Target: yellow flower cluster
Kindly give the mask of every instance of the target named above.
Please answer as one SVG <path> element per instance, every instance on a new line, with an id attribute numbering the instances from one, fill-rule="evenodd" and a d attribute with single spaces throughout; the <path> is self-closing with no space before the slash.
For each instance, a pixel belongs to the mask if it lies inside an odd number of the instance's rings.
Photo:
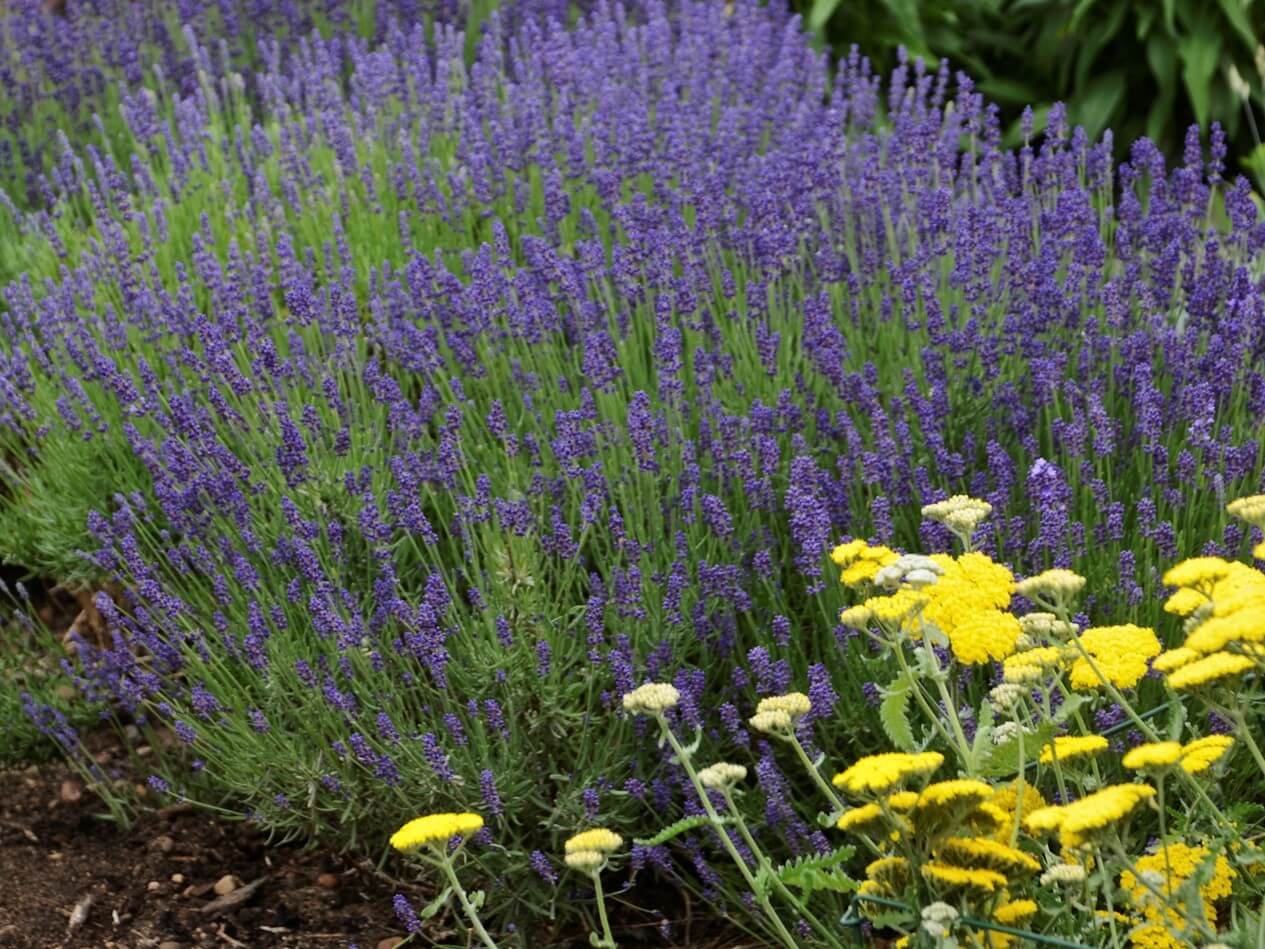
<path id="1" fill-rule="evenodd" d="M 1091 734 L 1080 736 L 1057 736 L 1041 750 L 1039 763 L 1050 764 L 1057 760 L 1061 762 L 1106 751 L 1109 746 L 1108 740 L 1103 736 Z"/>
<path id="2" fill-rule="evenodd" d="M 1058 832 L 1063 848 L 1074 848 L 1090 841 L 1102 830 L 1127 818 L 1139 804 L 1155 795 L 1155 788 L 1134 783 L 1110 786 L 1066 805 L 1049 805 L 1024 817 L 1024 826 L 1031 832 L 1037 834 Z"/>
<path id="3" fill-rule="evenodd" d="M 417 818 L 406 823 L 391 836 L 390 843 L 393 848 L 403 851 L 409 851 L 425 845 L 445 844 L 456 836 L 466 837 L 480 830 L 485 825 L 482 816 L 471 813 L 438 813 Z"/>
<path id="4" fill-rule="evenodd" d="M 966 664 L 982 664 L 1005 659 L 1013 654 L 1021 631 L 1018 619 L 1010 613 L 997 610 L 985 610 L 968 617 L 956 626 L 950 638 L 950 644 L 956 660 Z"/>
<path id="5" fill-rule="evenodd" d="M 870 756 L 860 759 L 847 769 L 834 776 L 833 783 L 837 788 L 856 795 L 883 795 L 914 777 L 924 777 L 935 771 L 943 764 L 944 756 L 936 752 L 924 752 L 915 754 L 901 753 L 886 753 Z"/>
<path id="6" fill-rule="evenodd" d="M 1084 657 L 1076 659 L 1071 667 L 1070 678 L 1073 688 L 1084 691 L 1102 687 L 1104 678 L 1113 686 L 1120 688 L 1134 688 L 1148 670 L 1148 661 L 1161 653 L 1161 646 L 1153 630 L 1131 624 L 1089 628 L 1080 636 L 1080 645 L 1092 660 L 1092 664 Z"/>
<path id="7" fill-rule="evenodd" d="M 564 861 L 568 867 L 582 873 L 593 875 L 600 873 L 605 866 L 610 855 L 622 846 L 623 838 L 618 834 L 606 828 L 597 827 L 587 830 L 572 836 L 564 843 Z"/>
<path id="8" fill-rule="evenodd" d="M 1018 622 L 1013 616 L 1001 612 L 1009 606 L 1014 585 L 1013 573 L 980 552 L 968 552 L 956 558 L 940 554 L 931 557 L 945 571 L 937 582 L 921 591 L 928 599 L 922 616 L 947 636 L 956 658 L 964 662 L 983 662 L 1002 659 L 1014 652 L 1020 630 Z"/>
<path id="9" fill-rule="evenodd" d="M 1265 649 L 1265 573 L 1244 564 L 1215 557 L 1195 557 L 1177 564 L 1164 575 L 1165 584 L 1178 588 L 1166 602 L 1165 610 L 1186 618 L 1186 639 L 1182 646 L 1168 651 L 1157 659 L 1156 667 L 1166 674 L 1170 686 L 1177 691 L 1187 691 L 1225 683 L 1258 667 Z M 1227 507 L 1231 513 L 1255 524 L 1265 503 L 1263 495 L 1238 500 Z"/>
<path id="10" fill-rule="evenodd" d="M 1179 891 L 1206 863 L 1212 863 L 1212 874 L 1199 888 L 1203 914 L 1208 924 L 1215 929 L 1217 922 L 1216 903 L 1230 895 L 1233 880 L 1236 875 L 1225 856 L 1219 854 L 1214 858 L 1206 847 L 1174 842 L 1137 860 L 1134 865 L 1139 874 L 1145 875 L 1150 886 L 1143 883 L 1132 870 L 1125 870 L 1120 877 L 1120 885 L 1138 911 L 1144 924 L 1131 937 L 1132 944 L 1178 949 L 1187 944 L 1172 934 L 1182 932 L 1195 914 Z M 1164 897 L 1164 904 L 1160 905 L 1157 892 Z"/>
<path id="11" fill-rule="evenodd" d="M 624 839 L 618 834 L 606 828 L 597 827 L 587 830 L 572 836 L 565 842 L 564 849 L 567 854 L 584 851 L 593 851 L 605 854 L 613 852 L 621 847 Z"/>
<path id="12" fill-rule="evenodd" d="M 831 553 L 831 560 L 842 569 L 841 582 L 849 587 L 857 587 L 873 581 L 879 570 L 899 559 L 899 554 L 884 545 L 872 546 L 862 540 L 858 539 L 835 547 Z"/>
<path id="13" fill-rule="evenodd" d="M 1122 759 L 1122 764 L 1131 770 L 1162 769 L 1178 764 L 1188 773 L 1197 774 L 1206 770 L 1218 761 L 1234 743 L 1234 739 L 1227 735 L 1212 735 L 1193 740 L 1184 746 L 1176 741 L 1153 742 L 1140 745 L 1128 752 Z"/>

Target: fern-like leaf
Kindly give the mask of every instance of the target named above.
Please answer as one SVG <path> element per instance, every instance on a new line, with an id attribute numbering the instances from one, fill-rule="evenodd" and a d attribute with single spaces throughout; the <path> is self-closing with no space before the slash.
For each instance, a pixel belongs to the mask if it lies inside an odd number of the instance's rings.
<path id="1" fill-rule="evenodd" d="M 665 828 L 653 837 L 648 839 L 634 839 L 635 843 L 646 847 L 659 846 L 681 835 L 712 824 L 711 819 L 705 815 L 695 815 L 681 820 Z M 721 824 L 732 823 L 731 819 L 721 817 Z"/>
<path id="2" fill-rule="evenodd" d="M 827 853 L 802 857 L 782 865 L 774 873 L 785 886 L 797 888 L 809 896 L 816 891 L 829 891 L 839 893 L 848 893 L 855 889 L 856 883 L 842 871 L 841 866 L 853 856 L 856 848 L 844 846 Z"/>

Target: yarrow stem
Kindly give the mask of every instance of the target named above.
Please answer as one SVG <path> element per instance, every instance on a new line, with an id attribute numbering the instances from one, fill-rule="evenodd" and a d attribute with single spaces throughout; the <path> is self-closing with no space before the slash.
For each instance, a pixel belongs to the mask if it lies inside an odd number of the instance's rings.
<path id="1" fill-rule="evenodd" d="M 496 945 L 483 926 L 476 910 L 459 880 L 452 864 L 451 858 L 447 852 L 441 852 L 438 846 L 434 848 L 437 858 L 434 862 L 441 868 L 448 880 L 463 909 L 473 928 L 483 944 L 490 949 L 497 949 Z"/>
<path id="2" fill-rule="evenodd" d="M 700 780 L 687 752 L 673 732 L 663 714 L 659 711 L 654 716 L 666 741 L 671 745 L 680 763 L 689 777 L 698 797 L 731 859 L 736 865 L 777 935 L 782 944 L 793 949 L 797 946 L 796 940 L 786 928 L 726 831 L 723 823 Z"/>

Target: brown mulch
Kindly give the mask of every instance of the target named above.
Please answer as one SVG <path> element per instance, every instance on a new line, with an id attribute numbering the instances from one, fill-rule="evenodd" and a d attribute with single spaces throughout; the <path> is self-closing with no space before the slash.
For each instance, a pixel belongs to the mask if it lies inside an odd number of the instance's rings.
<path id="1" fill-rule="evenodd" d="M 402 933 L 392 913 L 393 887 L 367 867 L 339 861 L 328 853 L 269 843 L 249 826 L 214 820 L 205 813 L 183 805 L 142 812 L 127 831 L 100 817 L 105 808 L 92 794 L 84 791 L 65 764 L 59 763 L 0 773 L 0 947 L 11 949 L 192 949 L 196 947 L 347 947 L 351 942 L 373 949 L 382 939 Z M 215 894 L 216 883 L 232 875 L 240 902 Z"/>

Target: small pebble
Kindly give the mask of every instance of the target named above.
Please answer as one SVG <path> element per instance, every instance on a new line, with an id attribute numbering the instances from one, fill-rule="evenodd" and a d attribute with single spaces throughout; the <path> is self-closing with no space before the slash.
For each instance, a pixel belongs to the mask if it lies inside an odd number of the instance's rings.
<path id="1" fill-rule="evenodd" d="M 147 886 L 147 890 L 150 892 L 155 892 L 161 889 L 161 884 L 157 881 L 150 881 Z"/>
<path id="2" fill-rule="evenodd" d="M 318 886 L 327 889 L 334 889 L 338 887 L 339 883 L 339 878 L 337 874 L 326 872 L 320 874 L 317 879 Z"/>
<path id="3" fill-rule="evenodd" d="M 184 883 L 185 879 L 184 875 L 180 873 L 173 873 L 170 879 L 172 883 L 176 884 L 180 884 Z"/>
<path id="4" fill-rule="evenodd" d="M 214 885 L 213 890 L 217 896 L 224 896 L 230 894 L 237 888 L 238 881 L 232 874 L 222 876 Z"/>
<path id="5" fill-rule="evenodd" d="M 376 949 L 395 949 L 403 943 L 403 937 L 393 936 L 385 938 L 378 942 Z"/>
<path id="6" fill-rule="evenodd" d="M 171 940 L 167 940 L 162 942 L 158 945 L 157 949 L 183 949 L 182 943 Z"/>
<path id="7" fill-rule="evenodd" d="M 150 848 L 165 854 L 171 852 L 174 847 L 174 839 L 167 835 L 160 835 L 150 841 Z"/>
<path id="8" fill-rule="evenodd" d="M 61 801 L 68 803 L 74 803 L 78 801 L 82 798 L 83 792 L 82 786 L 76 781 L 72 779 L 66 779 L 61 782 L 59 794 Z"/>

